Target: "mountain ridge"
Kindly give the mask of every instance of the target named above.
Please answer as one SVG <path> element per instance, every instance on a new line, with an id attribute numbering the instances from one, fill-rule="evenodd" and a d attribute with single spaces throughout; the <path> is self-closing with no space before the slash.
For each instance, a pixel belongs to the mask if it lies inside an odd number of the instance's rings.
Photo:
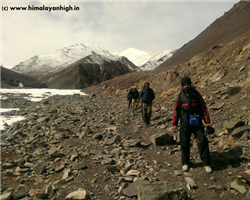
<path id="1" fill-rule="evenodd" d="M 48 80 L 56 74 L 66 68 L 71 64 L 83 58 L 93 54 L 97 54 L 101 56 L 103 60 L 120 61 L 126 61 L 122 58 L 125 55 L 121 54 L 116 54 L 112 53 L 106 49 L 93 43 L 84 44 L 80 43 L 81 44 L 70 45 L 72 46 L 61 48 L 63 49 L 58 49 L 48 54 L 44 55 L 37 55 L 30 58 L 20 63 L 12 68 L 13 71 L 21 73 L 38 79 L 46 82 Z M 145 60 L 145 66 L 135 67 L 134 60 L 131 62 L 124 62 L 124 64 L 128 66 L 132 71 L 149 70 L 153 69 L 172 55 L 167 49 L 166 51 L 158 51 L 151 53 L 143 52 L 148 58 L 140 58 Z M 127 50 L 127 54 L 131 55 L 136 51 L 131 48 Z M 98 59 L 101 65 L 102 60 Z M 136 50 L 138 52 L 142 52 L 144 51 Z"/>
<path id="2" fill-rule="evenodd" d="M 69 65 L 78 60 L 94 53 L 101 55 L 111 60 L 119 60 L 119 57 L 115 56 L 106 49 L 97 45 L 90 43 L 85 45 L 81 43 L 81 44 L 72 45 L 68 47 L 65 47 L 61 49 L 58 49 L 50 53 L 45 55 L 35 56 L 25 61 L 20 63 L 12 68 L 12 70 L 44 81 L 49 78 L 53 76 L 53 74 L 58 72 L 64 69 Z"/>
<path id="3" fill-rule="evenodd" d="M 103 59 L 100 55 L 96 54 L 92 54 L 77 61 L 73 63 L 66 68 L 54 75 L 47 83 L 48 87 L 52 88 L 65 89 L 80 89 L 88 87 L 92 85 L 96 85 L 102 82 L 113 78 L 117 76 L 132 72 L 138 67 L 132 64 L 126 57 L 122 57 L 117 61 L 111 60 L 107 60 Z M 127 62 L 127 65 L 123 64 Z M 132 67 L 128 67 L 128 65 L 131 66 Z"/>
<path id="4" fill-rule="evenodd" d="M 116 54 L 118 55 L 127 57 L 130 60 L 142 70 L 144 71 L 148 70 L 152 70 L 168 59 L 173 55 L 175 51 L 166 50 L 162 51 L 155 51 L 150 53 L 143 51 L 139 50 L 131 47 L 119 53 Z"/>

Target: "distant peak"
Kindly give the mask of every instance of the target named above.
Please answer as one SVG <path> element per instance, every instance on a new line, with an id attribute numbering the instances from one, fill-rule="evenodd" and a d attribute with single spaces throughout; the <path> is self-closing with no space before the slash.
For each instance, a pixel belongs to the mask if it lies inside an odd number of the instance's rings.
<path id="1" fill-rule="evenodd" d="M 130 47 L 125 50 L 138 50 L 138 49 L 131 47 Z"/>
<path id="2" fill-rule="evenodd" d="M 97 46 L 95 43 L 91 42 L 87 43 L 84 45 L 91 46 Z"/>
<path id="3" fill-rule="evenodd" d="M 148 52 L 136 49 L 136 48 L 131 47 L 127 49 L 120 53 L 124 53 L 122 54 L 127 53 L 139 54 L 143 55 L 141 54 L 146 54 L 144 55 L 148 54 Z"/>

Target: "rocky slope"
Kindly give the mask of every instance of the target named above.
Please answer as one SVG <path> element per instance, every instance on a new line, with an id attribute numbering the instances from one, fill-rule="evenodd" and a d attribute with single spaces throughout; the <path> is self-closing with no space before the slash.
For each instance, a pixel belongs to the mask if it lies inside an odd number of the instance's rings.
<path id="1" fill-rule="evenodd" d="M 140 107 L 134 114 L 127 107 L 125 96 L 101 93 L 96 95 L 86 96 L 75 95 L 71 96 L 54 96 L 40 102 L 31 102 L 21 97 L 17 98 L 11 94 L 3 94 L 7 99 L 2 100 L 1 107 L 19 107 L 20 111 L 11 111 L 5 115 L 22 115 L 27 119 L 14 124 L 1 133 L 1 190 L 2 194 L 1 199 L 6 198 L 20 199 L 24 197 L 28 199 L 74 199 L 70 197 L 81 194 L 80 199 L 146 199 L 166 198 L 172 195 L 179 199 L 198 199 L 202 200 L 219 199 L 249 199 L 250 180 L 249 153 L 250 109 L 249 104 L 250 94 L 237 93 L 233 97 L 230 90 L 222 90 L 214 92 L 211 98 L 206 98 L 212 102 L 219 99 L 225 95 L 229 95 L 224 105 L 208 104 L 209 109 L 216 133 L 208 137 L 211 151 L 213 174 L 206 174 L 199 157 L 195 139 L 192 137 L 191 158 L 192 165 L 189 172 L 184 174 L 181 170 L 180 149 L 178 135 L 173 134 L 171 120 L 174 102 L 170 96 L 167 102 L 157 98 L 153 105 L 153 112 L 151 126 L 146 128 L 141 119 Z M 227 100 L 235 98 L 234 105 Z M 228 118 L 218 120 L 217 116 L 223 116 Z M 232 109 L 237 105 L 238 109 Z"/>
<path id="2" fill-rule="evenodd" d="M 152 200 L 157 198 L 182 199 L 208 200 L 213 199 L 234 199 L 238 200 L 250 199 L 250 167 L 249 163 L 250 143 L 250 40 L 249 35 L 239 34 L 239 37 L 213 45 L 200 53 L 192 56 L 184 62 L 170 66 L 169 69 L 160 69 L 147 72 L 134 72 L 120 76 L 83 90 L 90 95 L 86 97 L 78 95 L 61 97 L 55 96 L 41 102 L 30 102 L 22 98 L 18 99 L 8 94 L 9 98 L 1 101 L 2 107 L 19 107 L 21 111 L 14 111 L 5 114 L 11 115 L 18 114 L 25 116 L 27 120 L 13 125 L 2 132 L 1 148 L 1 187 L 2 195 L 16 199 L 24 197 L 28 199 L 70 199 L 78 193 L 82 194 L 81 199 L 148 199 Z M 193 83 L 204 98 L 215 130 L 214 135 L 208 135 L 212 164 L 213 174 L 206 174 L 200 159 L 194 137 L 191 142 L 191 170 L 187 173 L 182 173 L 181 156 L 178 134 L 173 134 L 171 119 L 176 98 L 180 90 L 180 79 L 185 76 L 190 76 Z M 150 82 L 156 96 L 153 106 L 151 126 L 146 128 L 141 118 L 140 107 L 134 115 L 127 107 L 126 97 L 129 88 L 135 86 L 142 88 L 146 81 Z M 240 2 L 234 6 L 233 10 L 228 12 L 227 16 L 237 17 L 240 12 L 245 17 L 245 6 L 249 2 Z M 232 24 L 227 24 L 233 27 L 235 21 L 231 20 Z M 231 22 L 226 18 L 225 23 Z M 164 143 L 159 145 L 158 140 Z"/>
<path id="3" fill-rule="evenodd" d="M 28 199 L 69 199 L 77 194 L 82 193 L 81 199 L 140 199 L 147 198 L 153 200 L 164 196 L 173 194 L 183 199 L 207 200 L 214 199 L 250 199 L 250 167 L 249 163 L 250 115 L 250 47 L 249 38 L 243 38 L 230 43 L 212 47 L 207 51 L 196 56 L 188 62 L 180 64 L 171 70 L 144 72 L 135 72 L 123 75 L 95 86 L 87 88 L 83 91 L 92 95 L 88 96 L 54 96 L 40 102 L 32 102 L 6 94 L 9 98 L 1 100 L 1 107 L 19 107 L 20 111 L 11 111 L 5 115 L 22 115 L 27 119 L 8 128 L 1 135 L 1 167 L 2 195 L 16 199 L 24 197 Z M 176 97 L 180 89 L 180 79 L 186 75 L 190 76 L 194 84 L 205 99 L 215 132 L 213 135 L 208 135 L 212 164 L 213 174 L 206 174 L 199 157 L 197 146 L 194 137 L 191 142 L 191 170 L 187 173 L 183 173 L 180 159 L 181 155 L 178 134 L 173 134 L 171 121 Z M 151 126 L 146 128 L 142 121 L 139 107 L 134 115 L 127 107 L 126 96 L 129 88 L 137 84 L 140 88 L 145 81 L 149 81 L 156 94 L 156 98 L 153 104 L 153 110 Z M 165 142 L 160 145 L 158 141 Z"/>
<path id="4" fill-rule="evenodd" d="M 250 105 L 245 105 L 241 103 L 241 100 L 249 97 L 250 85 L 250 37 L 237 40 L 227 44 L 215 46 L 203 53 L 197 55 L 187 62 L 180 64 L 169 70 L 154 70 L 150 72 L 137 72 L 115 78 L 109 81 L 104 82 L 97 86 L 84 89 L 85 93 L 94 94 L 116 94 L 115 98 L 121 101 L 125 98 L 129 88 L 138 85 L 141 89 L 146 81 L 150 82 L 151 86 L 154 90 L 156 94 L 156 102 L 159 102 L 162 106 L 171 108 L 181 88 L 180 84 L 181 78 L 188 76 L 191 78 L 193 83 L 204 97 L 211 113 L 215 123 L 214 126 L 220 130 L 222 129 L 224 121 L 233 116 L 228 113 L 234 113 L 233 115 L 242 114 L 241 118 L 248 117 L 248 113 L 247 109 Z"/>
<path id="5" fill-rule="evenodd" d="M 1 182 L 2 197 L 17 199 L 24 197 L 28 199 L 63 199 L 81 193 L 81 199 L 132 199 L 143 198 L 156 199 L 166 195 L 174 194 L 180 198 L 203 200 L 218 199 L 249 199 L 250 193 L 249 157 L 250 121 L 250 50 L 249 37 L 231 43 L 214 47 L 208 51 L 198 55 L 188 62 L 178 65 L 175 69 L 169 70 L 145 72 L 135 72 L 121 76 L 84 90 L 92 96 L 54 96 L 40 102 L 32 102 L 6 94 L 9 98 L 1 100 L 1 107 L 19 107 L 20 111 L 11 111 L 5 115 L 11 115 L 20 114 L 28 119 L 7 128 L 1 135 Z M 187 173 L 182 173 L 181 169 L 180 150 L 178 134 L 173 134 L 171 121 L 176 96 L 180 88 L 180 79 L 185 75 L 189 75 L 193 82 L 205 99 L 216 133 L 208 136 L 212 162 L 213 174 L 206 174 L 200 159 L 194 137 L 191 142 L 191 170 Z M 156 94 L 156 99 L 153 104 L 153 110 L 151 126 L 146 128 L 141 118 L 140 108 L 134 115 L 127 107 L 126 96 L 129 87 L 136 85 L 142 86 L 145 81 L 149 81 Z M 138 193 L 136 189 L 138 185 L 143 185 L 138 188 Z M 164 144 L 158 144 L 159 139 Z"/>
<path id="6" fill-rule="evenodd" d="M 208 136 L 213 163 L 214 174 L 211 176 L 204 176 L 203 169 L 199 159 L 195 139 L 192 140 L 192 177 L 195 183 L 194 187 L 199 187 L 190 196 L 194 199 L 250 199 L 249 192 L 249 155 L 249 145 L 250 97 L 250 38 L 248 33 L 249 29 L 244 27 L 238 27 L 239 35 L 230 37 L 222 38 L 222 42 L 212 46 L 198 54 L 189 57 L 186 62 L 173 65 L 169 65 L 168 61 L 165 62 L 166 66 L 150 72 L 141 72 L 124 75 L 96 86 L 84 90 L 86 93 L 109 96 L 111 94 L 116 94 L 114 98 L 118 102 L 123 102 L 130 87 L 137 86 L 142 87 L 146 81 L 150 82 L 156 94 L 156 99 L 153 104 L 154 110 L 152 116 L 162 120 L 156 124 L 152 123 L 155 127 L 149 131 L 150 135 L 154 135 L 154 130 L 160 129 L 164 133 L 171 133 L 172 124 L 170 123 L 176 98 L 181 88 L 180 83 L 181 78 L 188 76 L 191 78 L 193 83 L 204 98 L 206 103 L 212 120 L 212 124 L 215 129 L 215 135 Z M 225 18 L 216 21 L 222 24 L 226 23 L 230 27 L 239 26 L 234 24 L 242 17 L 246 16 L 246 12 L 245 8 L 248 8 L 250 2 L 240 2 L 234 6 L 232 10 L 224 15 L 227 16 L 236 17 L 231 22 Z M 180 165 L 176 169 L 181 170 L 180 157 L 180 152 L 177 153 L 175 159 L 171 157 L 171 152 L 166 158 L 161 156 L 159 159 L 162 163 L 170 158 Z M 185 185 L 187 181 L 186 175 L 182 174 L 179 179 Z M 179 173 L 170 171 L 173 176 Z M 168 145 L 162 148 L 171 148 Z M 246 22 L 242 19 L 242 25 Z M 163 179 L 169 181 L 167 178 L 161 178 Z"/>
<path id="7" fill-rule="evenodd" d="M 229 43 L 237 39 L 244 37 L 248 37 L 250 34 L 250 22 L 249 24 L 250 16 L 249 10 L 250 8 L 250 1 L 240 1 L 239 3 L 235 4 L 231 10 L 227 12 L 221 17 L 219 18 L 206 29 L 195 38 L 186 44 L 181 47 L 172 57 L 162 64 L 159 68 L 162 69 L 170 69 L 170 65 L 176 65 L 180 63 L 186 62 L 196 55 L 203 52 L 208 50 L 212 47 L 220 44 L 224 44 Z"/>
<path id="8" fill-rule="evenodd" d="M 25 75 L 14 72 L 1 66 L 0 65 L 1 79 L 1 87 L 18 87 L 19 85 L 20 84 L 25 87 L 38 88 L 45 88 L 47 87 L 45 83 L 42 83 L 42 82 L 38 80 Z"/>

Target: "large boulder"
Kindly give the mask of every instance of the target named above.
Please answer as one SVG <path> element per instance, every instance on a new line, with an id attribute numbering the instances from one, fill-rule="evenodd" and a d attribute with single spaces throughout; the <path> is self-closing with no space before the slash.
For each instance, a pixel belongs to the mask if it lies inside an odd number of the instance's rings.
<path id="1" fill-rule="evenodd" d="M 149 140 L 156 146 L 165 145 L 170 144 L 168 145 L 173 144 L 174 144 L 174 141 L 173 136 L 172 136 L 167 133 L 160 133 L 150 136 Z"/>
<path id="2" fill-rule="evenodd" d="M 65 155 L 59 151 L 56 147 L 52 146 L 48 152 L 48 153 L 51 157 L 52 158 L 62 157 Z"/>
<path id="3" fill-rule="evenodd" d="M 243 186 L 245 185 L 239 185 L 237 181 L 233 181 L 235 182 L 231 183 L 231 188 L 235 189 L 241 193 L 242 194 L 243 194 L 247 191 L 245 187 Z"/>
<path id="4" fill-rule="evenodd" d="M 7 129 L 9 130 L 4 134 L 0 135 L 0 138 L 7 138 L 13 135 L 14 132 L 20 128 L 20 122 L 18 121 L 14 123 L 13 124 L 10 128 L 11 129 Z"/>
<path id="5" fill-rule="evenodd" d="M 3 200 L 10 200 L 11 198 L 11 196 L 12 192 L 7 192 L 9 193 L 1 194 L 0 199 Z"/>
<path id="6" fill-rule="evenodd" d="M 226 71 L 219 71 L 216 73 L 211 77 L 208 79 L 213 83 L 218 82 L 220 79 L 226 75 Z"/>
<path id="7" fill-rule="evenodd" d="M 113 136 L 113 137 L 106 140 L 105 145 L 112 145 L 113 144 L 121 141 L 121 136 L 120 135 L 117 135 Z"/>
<path id="8" fill-rule="evenodd" d="M 27 193 L 29 192 L 30 188 L 29 186 L 25 186 L 25 187 L 20 188 L 16 190 L 12 193 L 12 198 L 15 199 L 20 199 L 26 196 Z"/>
<path id="9" fill-rule="evenodd" d="M 36 173 L 37 174 L 43 174 L 46 170 L 46 162 L 44 161 L 40 161 L 42 162 L 39 162 L 36 166 L 34 170 Z"/>
<path id="10" fill-rule="evenodd" d="M 66 199 L 73 200 L 84 200 L 89 199 L 89 196 L 86 191 L 87 190 L 79 189 L 78 190 L 71 193 L 66 196 Z"/>
<path id="11" fill-rule="evenodd" d="M 152 184 L 142 185 L 138 187 L 138 200 L 158 200 L 162 199 L 171 200 L 184 200 L 188 198 L 187 192 L 186 191 L 182 183 L 178 182 L 177 183 L 165 184 Z"/>
<path id="12" fill-rule="evenodd" d="M 230 86 L 227 88 L 227 93 L 231 96 L 238 94 L 242 89 L 242 87 L 243 89 L 245 85 L 242 83 L 241 84 Z"/>
<path id="13" fill-rule="evenodd" d="M 81 170 L 89 168 L 87 166 L 84 162 L 80 162 L 76 164 L 75 164 L 72 169 L 73 170 Z"/>
<path id="14" fill-rule="evenodd" d="M 244 133 L 246 131 L 250 131 L 250 125 L 245 125 L 247 126 L 242 126 L 234 129 L 232 133 L 231 134 L 232 137 L 237 138 L 241 137 Z"/>
<path id="15" fill-rule="evenodd" d="M 127 196 L 132 197 L 137 196 L 138 192 L 137 194 L 138 189 L 137 191 L 138 186 L 140 186 L 144 185 L 149 184 L 149 182 L 145 180 L 141 179 L 139 179 L 137 180 L 128 186 L 128 187 L 123 190 L 123 194 L 125 194 Z"/>
<path id="16" fill-rule="evenodd" d="M 245 121 L 234 119 L 230 119 L 232 120 L 228 120 L 224 122 L 224 129 L 226 129 L 230 131 L 231 131 L 236 128 L 242 126 L 246 125 L 245 124 Z"/>

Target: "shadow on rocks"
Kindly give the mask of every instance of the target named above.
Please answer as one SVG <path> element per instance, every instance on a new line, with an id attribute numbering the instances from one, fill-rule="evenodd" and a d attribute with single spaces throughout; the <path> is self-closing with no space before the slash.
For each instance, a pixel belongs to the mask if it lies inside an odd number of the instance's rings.
<path id="1" fill-rule="evenodd" d="M 218 171 L 224 169 L 226 169 L 230 164 L 232 168 L 236 168 L 239 167 L 242 160 L 241 155 L 242 157 L 243 152 L 241 148 L 239 147 L 234 147 L 234 148 L 226 152 L 221 153 L 217 152 L 213 152 L 211 155 L 211 157 L 212 167 L 214 171 Z"/>
<path id="2" fill-rule="evenodd" d="M 190 167 L 193 168 L 200 168 L 204 166 L 202 162 L 196 163 L 190 162 Z"/>

